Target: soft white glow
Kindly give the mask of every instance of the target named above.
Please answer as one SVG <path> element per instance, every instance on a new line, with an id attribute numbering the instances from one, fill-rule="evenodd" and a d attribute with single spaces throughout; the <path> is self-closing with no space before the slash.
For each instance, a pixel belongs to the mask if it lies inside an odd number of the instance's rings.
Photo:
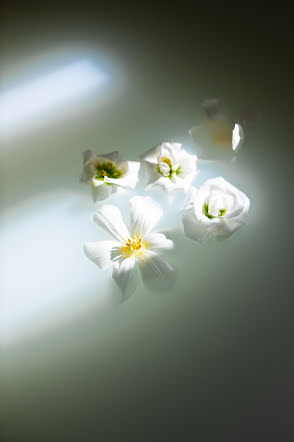
<path id="1" fill-rule="evenodd" d="M 52 327 L 59 323 L 65 322 L 76 315 L 80 315 L 89 309 L 96 308 L 104 303 L 107 295 L 107 274 L 99 273 L 94 266 L 89 266 L 82 249 L 85 238 L 97 239 L 97 228 L 93 223 L 89 223 L 88 207 L 84 205 L 77 193 L 61 192 L 59 193 L 45 194 L 22 202 L 2 214 L 1 221 L 5 228 L 0 229 L 0 266 L 1 270 L 0 295 L 0 348 L 9 345 L 14 341 L 30 335 L 36 334 L 39 330 Z M 73 205 L 76 205 L 77 212 L 73 214 Z"/>
<path id="2" fill-rule="evenodd" d="M 33 81 L 14 88 L 0 95 L 0 128 L 6 128 L 12 125 L 37 116 L 45 111 L 53 109 L 64 103 L 69 101 L 102 84 L 105 80 L 105 74 L 98 69 L 94 64 L 86 60 L 82 60 L 71 64 L 63 68 L 43 76 Z"/>

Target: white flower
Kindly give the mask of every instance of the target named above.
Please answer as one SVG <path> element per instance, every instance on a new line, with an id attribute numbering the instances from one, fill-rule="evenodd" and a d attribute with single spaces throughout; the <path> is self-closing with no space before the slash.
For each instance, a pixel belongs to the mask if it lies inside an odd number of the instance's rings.
<path id="1" fill-rule="evenodd" d="M 140 162 L 126 161 L 119 160 L 118 152 L 114 152 L 98 156 L 89 150 L 83 153 L 83 169 L 81 177 L 81 182 L 88 182 L 92 187 L 94 201 L 106 199 L 110 194 L 116 191 L 120 187 L 135 188 L 138 178 L 138 174 L 140 167 Z"/>
<path id="2" fill-rule="evenodd" d="M 116 207 L 112 205 L 104 205 L 94 214 L 94 221 L 102 228 L 113 236 L 114 240 L 86 243 L 84 246 L 84 251 L 87 257 L 97 264 L 100 269 L 112 268 L 112 277 L 121 289 L 124 296 L 128 296 L 135 290 L 138 283 L 139 276 L 138 267 L 143 281 L 149 288 L 167 289 L 174 283 L 174 271 L 172 267 L 159 256 L 158 251 L 165 249 L 171 249 L 173 246 L 173 242 L 165 237 L 163 233 L 152 233 L 153 228 L 162 215 L 162 209 L 151 198 L 138 196 L 131 199 L 129 211 L 130 217 L 130 226 L 129 230 L 123 220 L 120 210 Z"/>
<path id="3" fill-rule="evenodd" d="M 248 197 L 242 192 L 221 177 L 208 180 L 197 189 L 193 187 L 191 191 L 190 199 L 187 208 L 184 213 L 183 218 L 184 231 L 187 237 L 200 242 L 205 241 L 211 236 L 221 239 L 229 236 L 243 224 L 245 223 L 250 204 Z"/>
<path id="4" fill-rule="evenodd" d="M 147 191 L 155 187 L 163 187 L 165 191 L 182 190 L 187 191 L 191 184 L 193 178 L 197 172 L 197 156 L 188 154 L 182 147 L 181 143 L 172 143 L 164 142 L 155 148 L 147 152 L 142 158 L 147 165 L 150 177 L 150 183 L 146 188 Z"/>
<path id="5" fill-rule="evenodd" d="M 222 100 L 214 99 L 208 99 L 201 104 L 206 118 L 205 122 L 192 128 L 189 132 L 195 143 L 199 146 L 203 146 L 207 155 L 225 155 L 229 153 L 236 152 L 241 148 L 244 140 L 244 130 L 240 123 L 232 123 L 224 111 Z"/>

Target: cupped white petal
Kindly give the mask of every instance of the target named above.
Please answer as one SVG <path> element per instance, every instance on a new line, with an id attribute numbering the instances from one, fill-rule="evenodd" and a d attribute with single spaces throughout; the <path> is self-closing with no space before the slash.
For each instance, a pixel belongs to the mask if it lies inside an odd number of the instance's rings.
<path id="1" fill-rule="evenodd" d="M 146 250 L 144 254 L 138 259 L 139 266 L 143 282 L 148 289 L 153 290 L 157 290 L 161 291 L 170 289 L 174 285 L 176 277 L 175 269 L 155 252 L 150 250 Z"/>
<path id="2" fill-rule="evenodd" d="M 146 152 L 142 157 L 142 160 L 152 164 L 158 164 L 159 158 L 159 157 L 166 156 L 170 158 L 173 153 L 179 151 L 181 148 L 181 144 L 179 143 L 162 142 L 162 143 Z"/>
<path id="3" fill-rule="evenodd" d="M 136 259 L 132 258 L 127 258 L 119 262 L 114 264 L 112 272 L 112 277 L 117 284 L 121 290 L 124 298 L 126 298 L 133 294 L 137 287 L 139 281 L 138 272 L 136 268 Z"/>
<path id="4" fill-rule="evenodd" d="M 120 178 L 110 178 L 106 176 L 104 178 L 105 182 L 110 183 L 117 184 L 115 185 L 126 187 L 135 188 L 136 185 L 138 180 L 138 174 L 140 167 L 140 163 L 138 162 L 131 161 L 127 161 L 125 166 L 125 170 L 123 176 Z M 120 168 L 118 164 L 117 166 L 120 171 Z"/>
<path id="5" fill-rule="evenodd" d="M 99 268 L 103 270 L 108 268 L 112 266 L 118 257 L 121 256 L 121 243 L 116 241 L 101 241 L 97 242 L 89 242 L 84 244 L 84 252 L 86 256 L 96 264 Z"/>
<path id="6" fill-rule="evenodd" d="M 123 220 L 120 210 L 116 206 L 110 205 L 103 205 L 94 215 L 94 221 L 103 229 L 112 235 L 116 239 L 122 243 L 125 243 L 130 236 L 127 228 Z"/>
<path id="7" fill-rule="evenodd" d="M 237 151 L 242 146 L 244 139 L 244 133 L 243 129 L 241 125 L 236 123 L 232 132 L 232 147 L 233 151 Z"/>
<path id="8" fill-rule="evenodd" d="M 162 215 L 162 209 L 155 201 L 148 197 L 144 197 L 136 196 L 130 200 L 130 207 L 129 211 L 130 215 L 131 229 L 132 236 L 137 235 L 135 236 L 143 237 L 149 233 L 153 228 L 156 224 Z"/>
<path id="9" fill-rule="evenodd" d="M 248 197 L 242 192 L 224 179 L 223 177 L 217 177 L 206 181 L 199 189 L 191 195 L 192 205 L 190 200 L 189 211 L 185 214 L 184 227 L 186 223 L 186 230 L 191 232 L 186 235 L 190 237 L 200 235 L 198 222 L 208 232 L 219 238 L 224 238 L 230 235 L 243 224 L 245 223 L 250 204 Z M 195 234 L 193 233 L 194 228 Z"/>
<path id="10" fill-rule="evenodd" d="M 148 249 L 167 249 L 171 249 L 175 246 L 174 245 L 173 241 L 167 239 L 165 235 L 161 233 L 150 233 L 144 237 L 144 246 Z"/>
<path id="11" fill-rule="evenodd" d="M 183 221 L 184 232 L 187 237 L 193 240 L 200 242 L 205 242 L 208 238 L 208 231 L 202 223 L 196 218 L 195 213 L 193 207 L 185 210 L 183 214 L 182 223 Z"/>
<path id="12" fill-rule="evenodd" d="M 173 170 L 177 169 L 178 165 L 177 160 L 177 156 L 178 152 L 181 147 L 181 144 L 177 143 L 169 143 L 165 142 L 161 144 L 161 146 L 160 153 L 158 157 L 158 162 L 161 162 L 162 158 L 164 158 L 170 160 L 172 167 Z"/>
<path id="13" fill-rule="evenodd" d="M 180 172 L 179 170 L 178 176 L 182 178 L 190 174 L 196 174 L 197 172 L 197 156 L 188 154 L 185 150 L 180 150 L 182 151 L 178 152 L 176 158 L 178 163 L 180 167 Z"/>
<path id="14" fill-rule="evenodd" d="M 174 190 L 174 188 L 173 184 L 170 179 L 166 177 L 160 176 L 157 180 L 151 183 L 146 186 L 145 190 L 149 191 L 157 188 L 161 188 L 168 192 L 170 192 Z"/>
<path id="15" fill-rule="evenodd" d="M 172 184 L 172 189 L 175 190 L 185 190 L 186 186 L 185 181 L 185 179 L 180 178 L 177 174 L 173 174 L 170 179 L 170 180 Z"/>
<path id="16" fill-rule="evenodd" d="M 191 186 L 189 190 L 185 204 L 185 209 L 190 209 L 188 208 L 194 207 L 194 202 L 198 194 L 198 190 L 195 186 Z"/>
<path id="17" fill-rule="evenodd" d="M 116 191 L 116 186 L 107 184 L 103 181 L 101 179 L 101 182 L 102 184 L 98 186 L 92 187 L 92 191 L 93 197 L 94 202 L 101 201 L 107 199 L 112 193 Z"/>
<path id="18" fill-rule="evenodd" d="M 158 157 L 160 153 L 161 149 L 161 144 L 153 148 L 148 151 L 143 155 L 142 156 L 142 160 L 148 163 L 153 164 L 157 164 L 158 162 Z"/>

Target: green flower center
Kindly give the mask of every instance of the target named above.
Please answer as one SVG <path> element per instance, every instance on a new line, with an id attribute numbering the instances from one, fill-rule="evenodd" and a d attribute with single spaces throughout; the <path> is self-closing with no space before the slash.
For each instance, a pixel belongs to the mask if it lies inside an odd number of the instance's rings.
<path id="1" fill-rule="evenodd" d="M 122 174 L 120 170 L 118 170 L 112 162 L 109 162 L 105 163 L 99 163 L 96 167 L 96 174 L 95 178 L 98 179 L 104 180 L 105 175 L 109 178 L 115 179 L 119 178 Z"/>
<path id="2" fill-rule="evenodd" d="M 224 214 L 225 216 L 226 210 L 227 209 L 219 209 L 218 215 L 216 216 L 210 215 L 208 209 L 208 205 L 209 207 L 208 203 L 207 203 L 203 205 L 203 212 L 207 218 L 211 219 L 223 216 Z"/>
<path id="3" fill-rule="evenodd" d="M 162 173 L 159 166 L 158 167 L 158 172 L 165 176 L 165 177 L 170 178 L 174 175 L 172 174 L 179 174 L 179 173 L 181 169 L 180 165 L 176 170 L 173 170 L 171 161 L 170 159 L 166 157 L 162 157 L 160 160 L 160 162 L 162 162 L 166 163 L 169 167 L 170 168 L 169 175 L 167 175 L 167 176 Z"/>

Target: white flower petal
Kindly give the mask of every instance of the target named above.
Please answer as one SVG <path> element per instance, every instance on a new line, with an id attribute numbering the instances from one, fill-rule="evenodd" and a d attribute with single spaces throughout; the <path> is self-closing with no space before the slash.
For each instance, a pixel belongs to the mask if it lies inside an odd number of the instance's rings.
<path id="1" fill-rule="evenodd" d="M 173 184 L 170 179 L 166 177 L 160 176 L 157 180 L 147 186 L 146 186 L 145 190 L 150 191 L 148 190 L 152 190 L 155 188 L 162 188 L 166 191 L 169 192 L 174 190 L 174 188 Z"/>
<path id="2" fill-rule="evenodd" d="M 142 156 L 142 160 L 146 161 L 148 163 L 154 164 L 158 164 L 158 160 L 159 156 L 165 156 L 167 155 L 169 159 L 172 153 L 180 150 L 181 148 L 181 144 L 179 143 L 174 143 L 164 142 L 153 148 L 148 151 Z"/>
<path id="3" fill-rule="evenodd" d="M 198 189 L 193 186 L 191 186 L 191 187 L 188 194 L 185 205 L 185 209 L 190 209 L 188 208 L 194 207 L 194 202 L 198 193 Z"/>
<path id="4" fill-rule="evenodd" d="M 161 144 L 153 148 L 148 151 L 142 156 L 142 160 L 148 163 L 153 164 L 157 164 L 158 162 L 158 157 L 161 151 Z"/>
<path id="5" fill-rule="evenodd" d="M 106 176 L 104 178 L 105 182 L 114 184 L 125 187 L 135 188 L 136 185 L 138 180 L 138 173 L 140 168 L 140 164 L 139 162 L 127 161 L 126 164 L 126 171 L 122 177 L 120 178 L 114 179 L 116 178 L 110 178 Z M 119 164 L 118 166 L 117 165 L 119 171 L 120 169 Z"/>
<path id="6" fill-rule="evenodd" d="M 94 215 L 94 221 L 102 228 L 106 231 L 110 233 L 114 238 L 123 243 L 130 237 L 128 230 L 122 218 L 120 210 L 116 207 L 112 205 L 103 205 Z"/>
<path id="7" fill-rule="evenodd" d="M 197 170 L 197 156 L 188 154 L 186 151 L 182 150 L 177 154 L 177 161 L 180 166 L 179 178 L 180 177 L 184 177 L 190 174 L 196 174 Z"/>
<path id="8" fill-rule="evenodd" d="M 207 240 L 208 236 L 208 232 L 204 225 L 196 218 L 193 208 L 189 208 L 184 212 L 182 220 L 183 224 L 184 230 L 185 235 L 189 238 L 196 241 L 203 242 Z"/>
<path id="9" fill-rule="evenodd" d="M 232 132 L 232 147 L 233 151 L 237 151 L 241 146 L 243 144 L 244 138 L 244 132 L 242 126 L 239 124 L 235 124 L 234 128 Z"/>
<path id="10" fill-rule="evenodd" d="M 131 230 L 132 236 L 136 235 L 142 237 L 150 232 L 156 224 L 162 215 L 162 211 L 161 207 L 150 198 L 137 196 L 130 200 L 130 209 L 129 209 L 131 225 Z"/>
<path id="11" fill-rule="evenodd" d="M 148 235 L 144 237 L 144 241 L 146 249 L 170 249 L 174 247 L 174 242 L 168 239 L 167 239 L 165 235 L 161 233 L 149 233 Z"/>
<path id="12" fill-rule="evenodd" d="M 136 289 L 139 280 L 138 276 L 138 272 L 136 268 L 136 260 L 133 258 L 127 258 L 118 263 L 114 264 L 112 272 L 112 277 L 117 284 L 120 288 L 124 297 L 125 298 L 129 297 Z"/>
<path id="13" fill-rule="evenodd" d="M 172 151 L 179 151 L 181 149 L 182 145 L 181 143 L 167 142 L 163 142 L 162 145 L 166 148 L 171 150 Z"/>
<path id="14" fill-rule="evenodd" d="M 92 186 L 94 187 L 98 187 L 104 184 L 105 184 L 105 183 L 104 179 L 97 179 L 93 176 L 90 181 L 91 181 Z"/>
<path id="15" fill-rule="evenodd" d="M 99 268 L 103 270 L 108 268 L 113 265 L 115 261 L 121 254 L 120 250 L 121 248 L 121 243 L 114 241 L 101 241 L 97 242 L 89 242 L 84 244 L 84 252 L 86 256 L 96 264 Z"/>
<path id="16" fill-rule="evenodd" d="M 89 161 L 97 157 L 96 156 L 91 150 L 87 150 L 85 151 L 84 151 L 82 155 L 83 155 L 83 162 L 84 164 Z"/>
<path id="17" fill-rule="evenodd" d="M 204 228 L 208 232 L 218 238 L 223 238 L 230 235 L 246 221 L 250 203 L 248 197 L 242 192 L 221 177 L 217 177 L 206 181 L 199 189 L 198 192 L 195 192 L 191 195 L 193 202 L 192 208 L 190 200 L 190 209 L 185 214 L 183 220 L 186 235 L 194 239 L 201 234 L 200 227 Z M 224 215 L 220 214 L 224 209 Z M 206 209 L 210 216 L 207 216 Z"/>
<path id="18" fill-rule="evenodd" d="M 118 151 L 114 151 L 107 154 L 105 154 L 99 155 L 99 156 L 107 159 L 111 161 L 116 163 L 118 160 L 119 155 Z"/>
<path id="19" fill-rule="evenodd" d="M 101 179 L 101 181 L 103 185 L 100 185 L 96 187 L 92 187 L 92 191 L 93 197 L 94 202 L 95 202 L 107 199 L 111 194 L 112 193 L 116 191 L 116 186 L 107 184 L 103 181 Z"/>
<path id="20" fill-rule="evenodd" d="M 175 281 L 176 275 L 174 268 L 168 263 L 164 260 L 155 252 L 148 250 L 146 250 L 144 254 L 138 260 L 139 265 L 143 282 L 146 286 L 148 288 L 152 290 L 157 290 L 161 291 L 170 289 L 174 285 Z"/>

